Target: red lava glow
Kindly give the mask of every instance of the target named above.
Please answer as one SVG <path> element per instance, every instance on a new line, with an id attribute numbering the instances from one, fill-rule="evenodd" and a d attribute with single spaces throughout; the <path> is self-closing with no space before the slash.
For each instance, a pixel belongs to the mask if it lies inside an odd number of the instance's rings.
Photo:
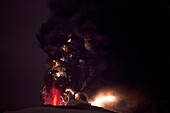
<path id="1" fill-rule="evenodd" d="M 59 93 L 58 89 L 57 89 L 54 87 L 52 87 L 48 93 L 45 89 L 44 92 L 44 105 L 51 105 L 55 106 L 59 105 Z"/>
<path id="2" fill-rule="evenodd" d="M 58 99 L 58 90 L 56 88 L 52 88 L 51 93 L 52 91 L 52 102 L 51 102 L 53 106 L 55 106 L 59 104 Z"/>
<path id="3" fill-rule="evenodd" d="M 57 104 L 57 96 L 55 94 L 53 100 L 53 105 L 56 106 Z"/>

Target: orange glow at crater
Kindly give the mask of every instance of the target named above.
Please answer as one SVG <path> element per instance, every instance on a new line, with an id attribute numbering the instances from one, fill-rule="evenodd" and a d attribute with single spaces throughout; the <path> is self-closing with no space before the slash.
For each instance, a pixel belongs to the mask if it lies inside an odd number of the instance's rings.
<path id="1" fill-rule="evenodd" d="M 105 108 L 105 106 L 109 106 L 115 104 L 118 100 L 116 96 L 115 96 L 111 93 L 110 92 L 108 93 L 104 92 L 106 93 L 100 92 L 101 93 L 97 94 L 93 100 L 90 100 L 89 104 L 90 102 L 92 106 L 96 106 Z"/>
<path id="2" fill-rule="evenodd" d="M 100 107 L 103 107 L 104 103 L 105 104 L 111 103 L 115 101 L 115 96 L 104 96 L 102 97 L 98 97 L 90 104 L 92 105 Z"/>

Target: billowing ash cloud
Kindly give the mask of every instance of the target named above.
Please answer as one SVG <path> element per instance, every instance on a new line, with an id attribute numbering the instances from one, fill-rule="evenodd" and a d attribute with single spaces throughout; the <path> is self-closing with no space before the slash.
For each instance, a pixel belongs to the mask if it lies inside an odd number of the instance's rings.
<path id="1" fill-rule="evenodd" d="M 57 34 L 66 33 L 70 33 L 75 35 L 79 38 L 83 40 L 84 46 L 89 55 L 90 59 L 90 66 L 91 66 L 89 74 L 86 74 L 87 78 L 86 82 L 87 81 L 91 82 L 90 81 L 94 76 L 99 75 L 97 76 L 102 76 L 107 67 L 109 62 L 111 62 L 112 50 L 111 50 L 114 43 L 112 41 L 119 36 L 125 34 L 125 28 L 124 13 L 126 5 L 124 1 L 102 0 L 50 0 L 49 5 L 49 7 L 53 13 L 52 12 L 52 17 L 45 23 L 44 23 L 38 36 L 38 39 L 40 42 L 41 47 L 46 51 L 45 48 L 48 45 L 52 46 L 52 44 L 59 43 L 60 38 L 55 35 Z M 55 36 L 56 39 L 52 40 Z M 83 87 L 84 87 L 86 83 L 84 83 Z M 88 70 L 84 71 L 88 72 Z M 90 76 L 92 77 L 87 77 Z"/>
<path id="2" fill-rule="evenodd" d="M 137 88 L 133 88 L 119 87 L 124 86 L 124 83 L 119 81 L 121 80 L 126 83 L 126 79 L 130 79 L 125 77 L 125 79 L 121 78 L 121 76 L 124 66 L 122 59 L 119 59 L 118 56 L 127 50 L 121 48 L 126 48 L 126 44 L 123 40 L 127 32 L 127 17 L 126 13 L 127 9 L 127 4 L 125 0 L 49 0 L 49 7 L 52 12 L 51 18 L 47 22 L 43 24 L 39 34 L 38 33 L 37 37 L 40 43 L 40 47 L 48 54 L 49 69 L 44 81 L 46 87 L 51 87 L 57 85 L 62 87 L 71 88 L 76 92 L 85 92 L 90 97 L 95 95 L 95 92 L 102 88 L 109 87 L 109 89 L 117 91 L 121 98 L 120 103 L 113 109 L 122 112 L 129 112 L 141 110 L 146 110 L 149 108 L 142 108 L 150 105 L 150 101 L 146 99 L 144 93 Z M 55 82 L 60 76 L 66 76 L 64 83 L 59 84 Z M 146 104 L 141 105 L 140 101 L 141 102 Z M 123 84 L 119 86 L 117 83 Z M 119 51 L 123 51 L 122 53 Z M 142 97 L 139 99 L 138 97 Z M 139 91 L 135 90 L 138 89 Z"/>

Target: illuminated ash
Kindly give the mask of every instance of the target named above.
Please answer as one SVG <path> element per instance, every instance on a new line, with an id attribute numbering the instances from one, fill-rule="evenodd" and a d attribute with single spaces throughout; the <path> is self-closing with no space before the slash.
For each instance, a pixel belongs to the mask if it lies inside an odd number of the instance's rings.
<path id="1" fill-rule="evenodd" d="M 82 88 L 83 83 L 84 85 L 85 79 L 85 70 L 87 67 L 87 63 L 89 55 L 88 51 L 85 49 L 84 44 L 84 39 L 72 34 L 68 33 L 59 32 L 56 34 L 49 34 L 48 37 L 44 37 L 44 39 L 41 37 L 40 41 L 43 49 L 49 56 L 48 63 L 49 61 L 49 66 L 47 75 L 44 80 L 44 85 L 42 89 L 42 98 L 43 104 L 60 105 L 67 105 L 71 100 L 75 100 L 74 96 L 77 92 L 81 92 Z M 58 91 L 57 96 L 58 97 L 54 97 L 52 89 L 56 89 Z M 53 98 L 51 99 L 49 95 L 52 95 Z M 57 100 L 58 101 L 54 104 L 53 104 L 55 100 Z"/>
<path id="2" fill-rule="evenodd" d="M 60 0 L 50 0 L 50 8 L 53 12 L 52 17 L 45 23 L 41 26 L 40 32 L 37 36 L 38 40 L 40 43 L 40 47 L 47 53 L 48 57 L 48 67 L 46 75 L 44 79 L 43 85 L 42 92 L 49 92 L 46 94 L 51 94 L 51 88 L 55 88 L 59 91 L 58 95 L 59 99 L 58 105 L 66 105 L 70 104 L 70 102 L 74 101 L 85 102 L 87 96 L 82 96 L 82 92 L 88 92 L 90 88 L 88 87 L 96 87 L 96 85 L 88 85 L 91 83 L 99 82 L 101 85 L 100 79 L 107 74 L 106 68 L 108 67 L 110 52 L 109 46 L 110 42 L 109 36 L 106 36 L 101 33 L 96 31 L 102 31 L 97 29 L 95 21 L 100 23 L 100 15 L 97 10 L 92 6 L 96 6 L 98 10 L 103 4 L 107 5 L 110 4 L 108 0 L 107 2 L 96 0 L 92 1 L 90 0 L 86 1 L 82 0 L 68 0 L 67 6 L 64 1 Z M 77 95 L 81 93 L 78 97 L 80 98 L 77 100 Z M 97 75 L 96 79 L 93 78 Z M 88 4 L 89 7 L 85 6 Z M 43 98 L 44 93 L 42 93 Z M 67 8 L 65 9 L 65 5 Z M 65 89 L 72 89 L 68 90 Z M 74 93 L 73 95 L 72 90 Z"/>

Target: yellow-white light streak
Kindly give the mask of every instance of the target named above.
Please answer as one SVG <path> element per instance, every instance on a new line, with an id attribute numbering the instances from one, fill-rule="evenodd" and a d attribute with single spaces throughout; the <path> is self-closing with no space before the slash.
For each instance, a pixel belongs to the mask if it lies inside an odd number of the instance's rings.
<path id="1" fill-rule="evenodd" d="M 54 67 L 56 67 L 60 66 L 60 63 L 57 61 L 53 60 L 54 64 L 55 63 Z"/>
<path id="2" fill-rule="evenodd" d="M 64 46 L 62 47 L 63 51 L 68 52 L 68 47 L 66 45 L 62 45 Z"/>
<path id="3" fill-rule="evenodd" d="M 56 73 L 58 78 L 59 77 L 61 76 L 59 72 Z"/>
<path id="4" fill-rule="evenodd" d="M 67 42 L 71 42 L 72 41 L 70 37 L 67 41 Z"/>
<path id="5" fill-rule="evenodd" d="M 72 95 L 74 95 L 74 91 L 71 89 L 69 88 L 64 91 L 66 92 L 71 92 Z"/>

